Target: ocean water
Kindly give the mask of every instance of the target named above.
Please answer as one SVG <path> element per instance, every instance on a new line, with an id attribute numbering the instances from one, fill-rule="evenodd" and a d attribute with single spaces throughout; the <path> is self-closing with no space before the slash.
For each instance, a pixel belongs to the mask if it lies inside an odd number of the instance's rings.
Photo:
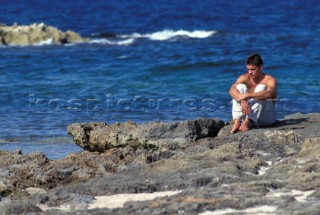
<path id="1" fill-rule="evenodd" d="M 278 98 L 277 107 L 279 120 L 289 114 L 300 112 L 304 113 L 319 112 L 320 61 L 320 4 L 315 0 L 266 1 L 206 0 L 197 1 L 185 0 L 173 1 L 161 0 L 77 1 L 31 1 L 1 1 L 0 23 L 11 25 L 15 22 L 22 25 L 41 23 L 59 28 L 64 31 L 69 29 L 90 38 L 90 42 L 77 44 L 61 45 L 53 45 L 48 41 L 32 46 L 19 47 L 15 46 L 5 47 L 0 45 L 0 150 L 15 150 L 22 149 L 24 153 L 30 153 L 37 150 L 42 152 L 52 159 L 58 159 L 82 149 L 75 145 L 65 129 L 69 124 L 96 121 L 110 123 L 132 120 L 141 123 L 158 120 L 167 121 L 192 119 L 205 117 L 218 118 L 228 121 L 231 115 L 229 88 L 238 76 L 246 72 L 245 63 L 247 56 L 254 52 L 260 53 L 264 61 L 264 72 L 275 76 L 278 80 Z"/>

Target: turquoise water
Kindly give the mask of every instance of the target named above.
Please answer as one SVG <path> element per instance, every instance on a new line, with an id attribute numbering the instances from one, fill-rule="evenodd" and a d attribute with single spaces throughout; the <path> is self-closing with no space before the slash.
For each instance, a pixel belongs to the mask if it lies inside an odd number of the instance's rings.
<path id="1" fill-rule="evenodd" d="M 142 123 L 156 120 L 169 121 L 208 117 L 230 120 L 230 97 L 227 91 L 239 75 L 246 72 L 245 60 L 248 55 L 258 51 L 264 59 L 264 71 L 276 77 L 279 83 L 278 119 L 295 112 L 319 112 L 319 59 L 320 7 L 316 1 L 211 1 L 207 0 L 196 2 L 190 0 L 176 1 L 104 1 L 94 2 L 80 1 L 76 3 L 56 1 L 49 2 L 43 1 L 31 1 L 7 2 L 1 6 L 0 22 L 10 25 L 16 22 L 22 24 L 43 23 L 54 26 L 64 31 L 69 29 L 91 38 L 89 43 L 65 45 L 50 45 L 22 47 L 0 47 L 0 118 L 2 122 L 0 126 L 0 150 L 15 150 L 21 147 L 26 154 L 38 149 L 53 159 L 61 158 L 70 153 L 80 151 L 66 131 L 67 124 L 79 122 L 101 121 L 111 123 L 132 120 Z"/>

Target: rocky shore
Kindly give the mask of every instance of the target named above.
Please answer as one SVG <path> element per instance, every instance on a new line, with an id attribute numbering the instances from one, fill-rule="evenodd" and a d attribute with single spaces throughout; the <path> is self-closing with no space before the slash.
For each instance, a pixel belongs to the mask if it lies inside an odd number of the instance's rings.
<path id="1" fill-rule="evenodd" d="M 71 124 L 66 130 L 73 136 L 75 143 L 84 148 L 83 152 L 69 155 L 62 160 L 50 160 L 41 153 L 24 154 L 20 151 L 14 152 L 0 151 L 0 213 L 5 214 L 203 214 L 320 214 L 320 208 L 320 113 L 289 115 L 271 127 L 253 129 L 247 132 L 240 132 L 236 134 L 229 134 L 230 126 L 218 119 L 200 119 L 166 123 L 162 122 L 152 122 L 145 124 L 138 124 L 131 122 L 109 125 L 105 123 Z"/>
<path id="2" fill-rule="evenodd" d="M 15 23 L 11 27 L 4 24 L 0 24 L 0 45 L 5 46 L 24 46 L 44 44 L 46 43 L 53 44 L 58 44 L 58 45 L 71 43 L 84 42 L 88 41 L 88 38 L 85 38 L 74 32 L 70 30 L 64 32 L 52 26 L 48 26 L 43 23 L 27 25 L 19 25 Z"/>

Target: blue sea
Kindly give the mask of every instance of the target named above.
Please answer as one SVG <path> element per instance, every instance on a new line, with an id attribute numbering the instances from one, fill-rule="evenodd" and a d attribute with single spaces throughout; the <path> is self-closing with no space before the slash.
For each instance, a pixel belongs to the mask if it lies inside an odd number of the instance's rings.
<path id="1" fill-rule="evenodd" d="M 319 112 L 320 108 L 319 96 L 320 76 L 320 3 L 316 0 L 289 0 L 285 1 L 237 0 L 155 0 L 151 1 L 143 0 L 94 1 L 26 0 L 13 1 L 1 0 L 0 23 L 26 25 L 41 23 L 56 27 L 62 31 L 71 30 L 89 38 L 91 42 L 63 45 L 56 45 L 45 42 L 32 46 L 0 46 L 0 150 L 15 150 L 22 149 L 24 153 L 40 151 L 52 159 L 60 159 L 71 153 L 82 151 L 67 133 L 66 128 L 70 123 L 100 122 L 113 123 L 131 120 L 141 123 L 153 121 L 168 121 L 202 118 L 219 118 L 229 122 L 231 116 L 231 98 L 227 92 L 238 76 L 246 72 L 245 60 L 252 53 L 259 52 L 264 61 L 264 72 L 272 75 L 278 79 L 278 98 L 277 107 L 279 119 L 293 113 Z"/>

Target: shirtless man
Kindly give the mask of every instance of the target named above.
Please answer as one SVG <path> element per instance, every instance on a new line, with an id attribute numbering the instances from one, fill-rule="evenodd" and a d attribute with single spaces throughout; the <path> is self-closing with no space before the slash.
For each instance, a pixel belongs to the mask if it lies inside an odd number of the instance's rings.
<path id="1" fill-rule="evenodd" d="M 268 126 L 274 124 L 276 121 L 276 117 L 275 104 L 274 100 L 277 96 L 277 80 L 273 77 L 264 73 L 263 70 L 263 62 L 261 56 L 258 54 L 254 54 L 247 58 L 246 66 L 249 73 L 241 75 L 231 87 L 229 93 L 233 99 L 232 103 L 233 126 L 230 132 L 235 133 L 238 131 L 248 131 L 251 127 L 252 124 L 258 126 Z"/>

